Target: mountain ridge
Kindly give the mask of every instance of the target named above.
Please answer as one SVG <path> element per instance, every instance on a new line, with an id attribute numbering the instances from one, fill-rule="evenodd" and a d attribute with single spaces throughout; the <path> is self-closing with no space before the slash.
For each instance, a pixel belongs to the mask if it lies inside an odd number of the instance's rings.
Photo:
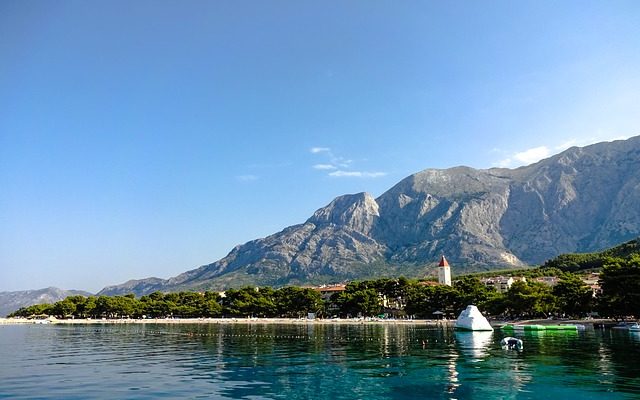
<path id="1" fill-rule="evenodd" d="M 0 292 L 0 317 L 3 317 L 21 308 L 37 304 L 54 303 L 72 295 L 80 295 L 87 296 L 92 294 L 88 292 L 80 290 L 66 290 L 55 287 L 49 287 L 41 289 L 18 291 L 10 291 Z"/>
<path id="2" fill-rule="evenodd" d="M 605 142 L 583 147 L 574 147 L 531 165 L 512 169 L 500 168 L 478 169 L 462 166 L 445 169 L 426 169 L 406 177 L 377 198 L 367 193 L 361 193 L 339 196 L 302 223 L 288 227 L 277 233 L 236 246 L 225 258 L 165 280 L 136 280 L 138 286 L 118 285 L 105 288 L 98 294 L 145 294 L 155 290 L 218 289 L 249 284 L 280 286 L 290 284 L 318 283 L 372 277 L 367 274 L 401 273 L 423 275 L 432 273 L 439 255 L 446 254 L 451 263 L 463 268 L 514 267 L 537 264 L 563 253 L 596 251 L 639 236 L 640 226 L 640 136 L 621 141 Z"/>

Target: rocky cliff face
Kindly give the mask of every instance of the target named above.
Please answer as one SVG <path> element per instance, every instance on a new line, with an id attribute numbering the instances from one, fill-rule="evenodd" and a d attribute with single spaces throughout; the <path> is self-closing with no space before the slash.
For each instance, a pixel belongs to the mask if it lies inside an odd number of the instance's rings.
<path id="1" fill-rule="evenodd" d="M 448 258 L 459 264 L 521 265 L 522 261 L 513 255 L 504 245 L 500 227 L 500 221 L 508 206 L 509 200 L 509 179 L 495 174 L 491 171 L 484 171 L 463 167 L 446 170 L 427 170 L 409 177 L 382 195 L 379 199 L 381 217 L 374 236 L 390 246 L 389 260 L 393 262 L 427 263 L 436 260 L 439 254 L 446 253 Z"/>
<path id="2" fill-rule="evenodd" d="M 521 259 L 531 263 L 538 263 L 562 253 L 600 250 L 636 237 L 640 227 L 640 137 L 627 140 L 600 144 L 582 148 L 572 148 L 558 155 L 528 167 L 512 171 L 514 182 L 511 186 L 511 194 L 508 209 L 501 221 L 501 229 L 506 245 Z"/>
<path id="3" fill-rule="evenodd" d="M 517 169 L 499 169 L 479 170 L 463 167 L 440 170 L 426 170 L 407 177 L 377 199 L 366 193 L 342 196 L 317 211 L 305 223 L 287 228 L 279 233 L 238 246 L 223 259 L 164 281 L 146 282 L 140 294 L 156 290 L 178 290 L 194 288 L 221 288 L 246 284 L 283 285 L 367 277 L 389 271 L 408 274 L 426 273 L 443 252 L 454 266 L 486 268 L 538 264 L 561 253 L 599 250 L 638 236 L 640 232 L 640 136 L 631 139 L 571 149 L 535 164 Z M 105 288 L 101 294 L 119 294 L 131 292 L 130 286 Z"/>

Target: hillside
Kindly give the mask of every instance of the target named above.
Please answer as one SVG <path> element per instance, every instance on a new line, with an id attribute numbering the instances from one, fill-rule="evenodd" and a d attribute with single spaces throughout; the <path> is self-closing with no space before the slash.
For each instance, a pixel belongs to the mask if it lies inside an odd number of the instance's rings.
<path id="1" fill-rule="evenodd" d="M 538 264 L 564 253 L 599 251 L 640 235 L 640 136 L 623 141 L 601 143 L 581 148 L 575 147 L 537 163 L 521 168 L 480 170 L 467 167 L 459 167 L 443 170 L 428 169 L 407 177 L 377 198 L 365 193 L 341 196 L 317 211 L 304 223 L 292 226 L 265 238 L 254 240 L 236 247 L 223 259 L 166 280 L 140 280 L 128 284 L 104 288 L 100 293 L 112 295 L 133 292 L 139 295 L 156 290 L 168 291 L 211 288 L 216 289 L 252 284 L 280 286 L 290 284 L 316 283 L 394 275 L 419 276 L 431 274 L 440 255 L 445 253 L 456 270 L 464 272 Z"/>
<path id="2" fill-rule="evenodd" d="M 608 258 L 616 258 L 627 259 L 636 254 L 640 254 L 640 237 L 622 244 L 600 252 L 563 254 L 544 263 L 543 268 L 557 268 L 566 272 L 574 272 L 583 270 L 600 269 Z"/>
<path id="3" fill-rule="evenodd" d="M 90 296 L 92 293 L 76 290 L 65 290 L 53 287 L 43 289 L 22 291 L 4 292 L 0 292 L 0 317 L 4 317 L 10 313 L 15 311 L 22 307 L 26 307 L 35 304 L 54 303 L 63 299 L 69 296 L 76 295 Z"/>

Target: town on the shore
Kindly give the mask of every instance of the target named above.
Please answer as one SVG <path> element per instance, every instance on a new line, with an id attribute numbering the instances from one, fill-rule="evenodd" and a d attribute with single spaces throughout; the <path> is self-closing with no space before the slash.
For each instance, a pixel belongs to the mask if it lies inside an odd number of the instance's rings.
<path id="1" fill-rule="evenodd" d="M 439 276 L 428 279 L 386 278 L 317 286 L 272 288 L 250 286 L 222 291 L 191 291 L 164 293 L 156 292 L 136 298 L 133 294 L 122 296 L 70 296 L 53 304 L 39 304 L 21 308 L 8 316 L 12 318 L 103 319 L 216 318 L 354 318 L 371 317 L 383 319 L 443 319 L 455 317 L 469 304 L 475 304 L 487 317 L 499 319 L 561 318 L 581 318 L 600 317 L 620 319 L 640 317 L 640 255 L 634 248 L 632 253 L 614 257 L 605 252 L 582 255 L 564 255 L 535 268 L 459 276 L 452 279 L 450 265 L 443 255 L 437 269 Z"/>

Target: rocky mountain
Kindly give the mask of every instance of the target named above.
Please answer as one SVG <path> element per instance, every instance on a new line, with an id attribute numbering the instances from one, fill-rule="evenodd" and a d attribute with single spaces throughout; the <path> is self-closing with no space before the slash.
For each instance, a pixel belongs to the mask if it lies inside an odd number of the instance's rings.
<path id="1" fill-rule="evenodd" d="M 0 292 L 0 317 L 3 317 L 21 308 L 36 304 L 53 303 L 64 299 L 69 296 L 76 295 L 90 296 L 92 293 L 76 290 L 64 290 L 53 287 L 43 289 L 22 291 L 4 292 Z"/>
<path id="2" fill-rule="evenodd" d="M 571 148 L 559 154 L 531 165 L 514 169 L 495 169 L 481 170 L 461 166 L 444 170 L 427 169 L 406 178 L 376 199 L 366 193 L 341 196 L 317 211 L 304 223 L 289 227 L 278 233 L 237 246 L 225 258 L 166 280 L 137 280 L 140 289 L 129 284 L 104 288 L 101 294 L 148 293 L 155 290 L 217 289 L 248 284 L 279 285 L 334 281 L 389 275 L 419 276 L 430 273 L 441 254 L 446 254 L 456 272 L 539 264 L 562 253 L 596 251 L 636 237 L 640 234 L 640 136 L 625 140 Z"/>

